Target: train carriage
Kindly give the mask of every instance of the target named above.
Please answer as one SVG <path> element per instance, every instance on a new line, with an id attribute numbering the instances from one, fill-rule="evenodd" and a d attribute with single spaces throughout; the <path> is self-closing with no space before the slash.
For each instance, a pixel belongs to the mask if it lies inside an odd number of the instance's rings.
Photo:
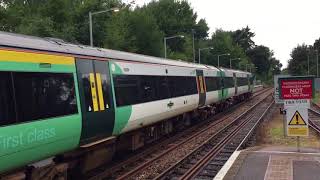
<path id="1" fill-rule="evenodd" d="M 196 71 L 206 67 L 201 65 L 196 66 L 192 66 L 186 63 L 180 63 L 181 66 L 173 66 L 164 64 L 158 65 L 130 62 L 112 61 L 111 68 L 112 77 L 115 91 L 116 107 L 116 122 L 120 124 L 115 125 L 114 133 L 118 134 L 126 132 L 156 123 L 157 122 L 196 109 L 199 105 L 199 96 L 197 88 L 197 82 Z"/>
<path id="2" fill-rule="evenodd" d="M 206 87 L 206 101 L 205 105 L 209 105 L 215 103 L 216 103 L 222 100 L 222 81 L 221 72 L 219 69 L 212 66 L 208 66 L 207 65 L 208 69 L 204 70 L 204 74 Z"/>
<path id="3" fill-rule="evenodd" d="M 246 95 L 244 94 L 250 93 L 252 92 L 250 83 L 250 81 L 252 85 L 252 78 L 251 73 L 242 71 L 225 68 L 220 68 L 223 79 L 223 84 L 224 84 L 222 97 L 225 99 L 232 97 L 236 97 Z"/>
<path id="4" fill-rule="evenodd" d="M 165 59 L 111 50 L 71 44 L 55 39 L 45 39 L 9 33 L 0 32 L 0 168 L 0 174 L 19 167 L 34 166 L 34 163 L 45 159 L 46 163 L 57 162 L 57 155 L 71 154 L 72 156 L 80 154 L 90 167 L 83 168 L 89 170 L 98 166 L 97 159 L 101 159 L 101 155 L 111 154 L 116 150 L 126 147 L 133 150 L 143 146 L 146 138 L 152 138 L 169 133 L 179 126 L 188 124 L 192 117 L 203 114 L 213 108 L 216 103 L 222 104 L 240 94 L 250 94 L 250 73 L 234 70 Z M 98 149 L 102 143 L 104 150 Z"/>

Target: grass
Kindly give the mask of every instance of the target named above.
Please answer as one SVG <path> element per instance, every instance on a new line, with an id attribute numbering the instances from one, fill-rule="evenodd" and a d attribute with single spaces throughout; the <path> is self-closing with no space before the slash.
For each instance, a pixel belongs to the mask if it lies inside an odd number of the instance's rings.
<path id="1" fill-rule="evenodd" d="M 269 145 L 286 146 L 295 147 L 297 142 L 296 137 L 292 137 L 284 136 L 283 119 L 283 115 L 280 114 L 279 111 L 275 111 L 275 113 L 272 118 L 272 119 L 264 123 L 260 129 L 260 131 L 258 137 L 258 145 Z M 312 131 L 314 130 L 309 129 L 309 136 L 307 137 L 301 137 L 300 140 L 301 147 L 320 148 L 320 142 L 319 137 L 316 132 Z"/>

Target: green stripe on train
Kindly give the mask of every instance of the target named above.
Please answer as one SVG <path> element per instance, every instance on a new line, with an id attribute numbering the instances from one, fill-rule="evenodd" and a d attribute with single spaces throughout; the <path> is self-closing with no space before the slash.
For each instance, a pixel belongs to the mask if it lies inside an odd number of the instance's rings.
<path id="1" fill-rule="evenodd" d="M 109 63 L 111 74 L 111 81 L 113 98 L 115 101 L 114 100 L 115 114 L 115 121 L 113 131 L 113 135 L 119 135 L 122 131 L 127 125 L 131 116 L 132 112 L 132 106 L 117 107 L 116 105 L 115 88 L 114 89 L 113 75 L 119 75 L 123 74 L 123 72 L 120 67 L 115 63 L 117 62 L 111 62 Z"/>
<path id="2" fill-rule="evenodd" d="M 39 63 L 30 63 L 22 62 L 24 63 L 18 62 L 12 62 L 0 61 L 0 71 L 14 71 L 33 72 L 76 72 L 74 65 L 69 65 L 53 64 L 41 67 Z"/>
<path id="3" fill-rule="evenodd" d="M 15 168 L 21 166 L 21 164 L 25 164 L 40 160 L 58 153 L 60 153 L 77 147 L 80 139 L 81 123 L 80 125 L 81 119 L 80 115 L 73 115 L 69 116 L 62 117 L 36 121 L 22 124 L 9 126 L 0 128 L 1 135 L 0 136 L 0 172 L 2 172 L 12 168 Z"/>

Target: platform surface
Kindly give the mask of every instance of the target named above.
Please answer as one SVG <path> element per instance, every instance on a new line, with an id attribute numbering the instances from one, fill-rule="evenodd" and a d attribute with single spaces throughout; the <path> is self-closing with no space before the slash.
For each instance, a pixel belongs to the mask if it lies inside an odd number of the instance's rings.
<path id="1" fill-rule="evenodd" d="M 288 148 L 278 147 L 276 148 L 265 148 L 242 151 L 238 156 L 231 167 L 228 171 L 223 179 L 226 180 L 291 180 L 320 180 L 320 156 L 319 149 L 308 149 L 304 148 L 298 153 L 296 148 Z"/>

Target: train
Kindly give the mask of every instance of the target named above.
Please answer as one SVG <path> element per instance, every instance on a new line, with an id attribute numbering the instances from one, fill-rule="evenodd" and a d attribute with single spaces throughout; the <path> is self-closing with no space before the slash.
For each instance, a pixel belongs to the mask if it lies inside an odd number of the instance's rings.
<path id="1" fill-rule="evenodd" d="M 190 125 L 193 119 L 204 119 L 228 107 L 236 102 L 244 100 L 251 96 L 254 85 L 255 76 L 251 73 L 238 70 L 211 66 L 130 53 L 69 43 L 59 39 L 51 38 L 42 38 L 0 31 L 0 174 L 7 175 L 19 172 L 23 174 L 34 173 L 38 169 L 51 167 L 55 168 L 59 167 L 65 170 L 80 166 L 82 171 L 89 171 L 111 159 L 114 153 L 123 149 L 136 150 L 153 141 L 182 127 Z M 74 162 L 70 163 L 66 159 L 71 160 L 73 156 Z"/>

